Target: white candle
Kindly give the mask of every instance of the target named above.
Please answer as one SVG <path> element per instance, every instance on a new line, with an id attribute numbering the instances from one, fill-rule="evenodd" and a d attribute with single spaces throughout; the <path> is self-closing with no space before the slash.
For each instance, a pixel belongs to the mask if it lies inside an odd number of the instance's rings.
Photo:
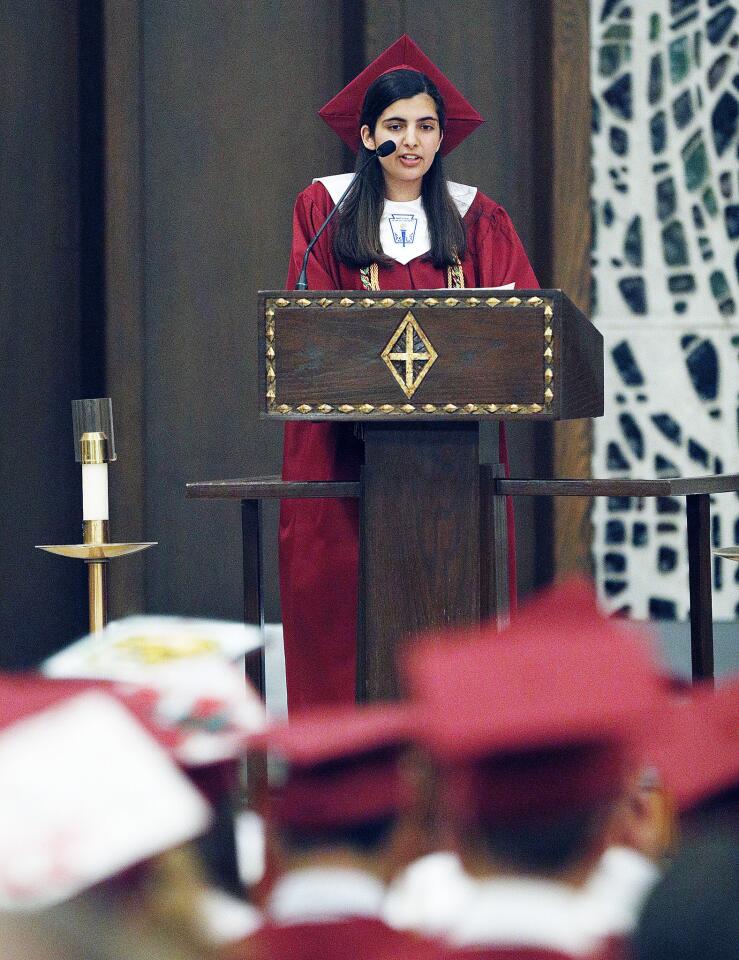
<path id="1" fill-rule="evenodd" d="M 92 520 L 109 520 L 108 489 L 108 463 L 83 464 L 82 469 L 83 515 L 83 521 Z"/>

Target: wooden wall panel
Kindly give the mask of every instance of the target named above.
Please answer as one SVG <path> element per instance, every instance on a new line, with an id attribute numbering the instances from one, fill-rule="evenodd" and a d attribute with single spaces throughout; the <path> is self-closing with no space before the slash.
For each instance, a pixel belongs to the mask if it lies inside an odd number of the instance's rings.
<path id="1" fill-rule="evenodd" d="M 589 58 L 589 5 L 581 0 L 551 0 L 551 105 L 552 125 L 551 184 L 551 283 L 566 290 L 573 302 L 589 316 L 590 286 L 590 136 L 591 108 Z M 554 571 L 557 579 L 575 571 L 591 573 L 590 545 L 591 541 L 590 511 L 592 504 L 589 499 L 563 497 L 554 501 Z M 591 425 L 589 419 L 556 424 L 554 442 L 554 475 L 560 477 L 590 477 Z"/>
<path id="2" fill-rule="evenodd" d="M 145 266 L 142 145 L 144 106 L 142 92 L 139 0 L 107 0 L 104 11 L 105 96 L 105 219 L 106 393 L 112 397 L 118 461 L 109 468 L 112 540 L 139 541 L 149 539 L 144 517 L 146 412 L 144 375 L 146 339 L 143 294 L 143 279 Z M 150 552 L 134 555 L 112 566 L 109 578 L 109 611 L 111 619 L 146 608 L 144 571 L 154 555 Z"/>
<path id="3" fill-rule="evenodd" d="M 146 410 L 145 535 L 161 542 L 146 563 L 146 597 L 149 610 L 240 617 L 240 531 L 238 506 L 186 502 L 183 493 L 186 480 L 263 474 L 278 471 L 282 430 L 256 419 L 256 291 L 285 283 L 294 196 L 315 176 L 340 171 L 341 145 L 315 114 L 342 83 L 341 25 L 332 2 L 212 3 L 202 0 L 162 4 L 154 1 L 142 3 L 144 135 L 144 298 L 146 362 L 144 380 Z M 276 616 L 276 564 L 273 550 L 267 559 L 268 616 Z"/>
<path id="4" fill-rule="evenodd" d="M 81 378 L 79 322 L 79 194 L 78 26 L 76 4 L 48 4 L 39 0 L 18 0 L 3 4 L 3 50 L 0 65 L 0 175 L 3 196 L 0 235 L 3 263 L 0 287 L 0 451 L 0 488 L 3 498 L 0 549 L 0 664 L 6 668 L 35 662 L 81 633 L 86 615 L 84 566 L 34 550 L 34 544 L 75 541 L 81 534 L 80 472 L 74 461 L 70 401 L 77 397 Z"/>

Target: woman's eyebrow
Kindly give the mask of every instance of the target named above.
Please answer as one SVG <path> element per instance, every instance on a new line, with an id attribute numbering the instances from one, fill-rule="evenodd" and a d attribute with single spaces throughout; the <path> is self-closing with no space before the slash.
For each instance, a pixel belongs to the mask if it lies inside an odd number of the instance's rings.
<path id="1" fill-rule="evenodd" d="M 407 123 L 407 118 L 401 117 L 391 117 L 383 120 L 383 123 L 399 122 L 403 123 Z M 429 121 L 438 122 L 438 118 L 433 115 L 417 118 L 416 122 L 427 122 Z"/>

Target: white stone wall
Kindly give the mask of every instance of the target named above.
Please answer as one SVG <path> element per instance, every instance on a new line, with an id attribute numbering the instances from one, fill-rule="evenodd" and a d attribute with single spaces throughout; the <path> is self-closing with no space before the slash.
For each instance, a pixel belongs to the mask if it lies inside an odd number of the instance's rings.
<path id="1" fill-rule="evenodd" d="M 739 471 L 739 160 L 739 4 L 726 0 L 591 0 L 593 127 L 594 320 L 604 334 L 606 355 L 606 416 L 594 422 L 594 476 L 640 477 L 685 476 Z M 606 604 L 641 618 L 684 619 L 689 613 L 684 498 L 675 501 L 597 500 L 594 509 L 594 551 L 599 589 Z M 714 560 L 714 618 L 733 620 L 739 607 L 739 564 Z M 713 537 L 715 547 L 739 544 L 739 498 L 732 493 L 712 497 Z"/>

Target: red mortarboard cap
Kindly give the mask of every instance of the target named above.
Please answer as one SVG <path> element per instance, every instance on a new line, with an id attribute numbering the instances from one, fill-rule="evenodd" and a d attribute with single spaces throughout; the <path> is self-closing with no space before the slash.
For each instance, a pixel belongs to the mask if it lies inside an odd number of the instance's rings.
<path id="1" fill-rule="evenodd" d="M 491 629 L 437 637 L 433 642 L 413 645 L 406 654 L 406 676 L 411 694 L 434 719 L 420 729 L 424 743 L 443 758 L 481 758 L 498 753 L 540 747 L 604 741 L 621 742 L 634 736 L 636 728 L 663 698 L 663 679 L 650 653 L 649 637 L 629 623 L 606 618 L 598 608 L 592 587 L 578 579 L 547 591 L 523 608 L 511 626 L 498 634 Z"/>
<path id="2" fill-rule="evenodd" d="M 440 154 L 446 155 L 457 146 L 484 121 L 480 115 L 459 91 L 421 50 L 408 35 L 404 34 L 380 55 L 319 111 L 319 115 L 344 141 L 354 153 L 360 147 L 359 120 L 364 99 L 368 88 L 378 77 L 395 69 L 411 69 L 425 74 L 437 87 L 444 101 L 446 112 L 446 124 Z"/>
<path id="3" fill-rule="evenodd" d="M 630 769 L 630 758 L 611 743 L 582 743 L 500 755 L 478 762 L 451 764 L 444 770 L 441 792 L 442 805 L 457 819 L 470 822 L 488 822 L 534 820 L 542 821 L 565 812 L 582 811 L 616 798 L 622 790 Z"/>
<path id="4" fill-rule="evenodd" d="M 739 787 L 739 674 L 715 689 L 708 686 L 701 686 L 673 699 L 669 711 L 659 725 L 648 729 L 645 751 L 649 761 L 655 765 L 673 797 L 680 811 L 687 811 Z"/>
<path id="5" fill-rule="evenodd" d="M 411 742 L 413 734 L 413 712 L 403 705 L 381 704 L 365 707 L 330 707 L 311 710 L 255 735 L 248 741 L 251 748 L 277 755 L 287 766 L 285 781 L 270 788 L 269 816 L 280 824 L 297 827 L 316 828 L 356 824 L 396 813 L 408 806 L 411 799 L 410 789 L 403 777 L 398 763 L 402 750 Z"/>
<path id="6" fill-rule="evenodd" d="M 49 678 L 34 672 L 12 674 L 0 674 L 0 730 L 20 720 L 34 715 L 49 707 L 85 692 L 100 690 L 111 695 L 125 706 L 157 741 L 169 752 L 173 752 L 177 742 L 177 737 L 174 731 L 164 729 L 153 721 L 153 711 L 149 705 L 153 692 L 148 692 L 143 688 L 137 688 L 126 696 L 115 683 L 94 679 L 65 679 Z"/>
<path id="7" fill-rule="evenodd" d="M 460 816 L 478 818 L 545 816 L 561 810 L 582 808 L 616 795 L 624 784 L 640 727 L 664 701 L 664 679 L 650 654 L 646 635 L 629 624 L 606 618 L 598 608 L 592 586 L 575 579 L 546 592 L 522 609 L 510 627 L 499 633 L 490 628 L 460 631 L 413 645 L 406 653 L 405 672 L 411 694 L 429 721 L 419 726 L 419 738 L 447 767 L 443 800 Z"/>
<path id="8" fill-rule="evenodd" d="M 182 756 L 182 730 L 169 724 L 157 713 L 162 694 L 153 688 L 99 679 L 50 678 L 33 672 L 13 674 L 0 674 L 0 730 L 20 720 L 34 715 L 48 708 L 86 692 L 98 690 L 116 699 L 181 767 L 186 770 L 191 780 L 211 802 L 234 791 L 238 781 L 239 756 L 225 756 L 206 763 L 190 762 Z"/>

